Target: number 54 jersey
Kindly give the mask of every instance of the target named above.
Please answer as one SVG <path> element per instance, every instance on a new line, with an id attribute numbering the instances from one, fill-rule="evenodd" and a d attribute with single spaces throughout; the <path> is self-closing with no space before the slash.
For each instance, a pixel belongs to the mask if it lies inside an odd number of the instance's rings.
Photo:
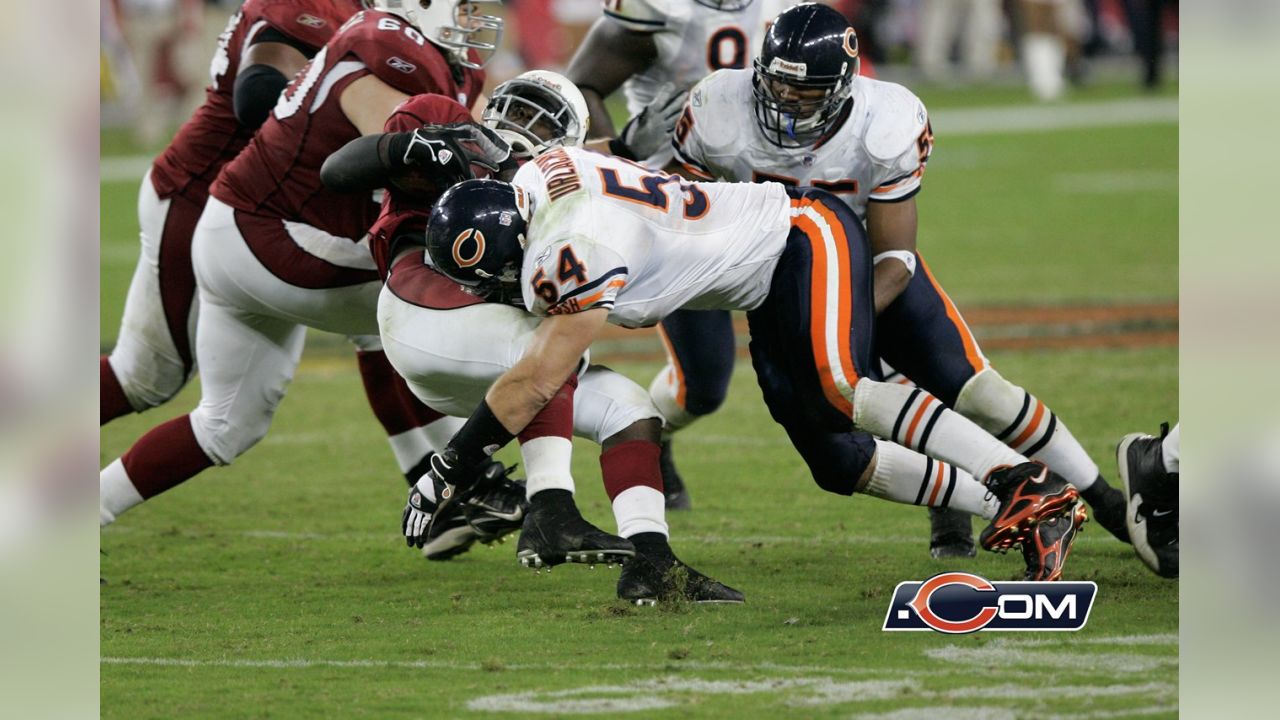
<path id="1" fill-rule="evenodd" d="M 753 310 L 767 298 L 773 271 L 791 230 L 790 200 L 783 186 L 773 183 L 692 183 L 624 160 L 577 148 L 560 148 L 525 164 L 513 179 L 518 199 L 530 213 L 521 278 L 525 306 L 536 315 L 554 315 L 607 307 L 609 322 L 626 327 L 649 327 L 680 307 Z"/>

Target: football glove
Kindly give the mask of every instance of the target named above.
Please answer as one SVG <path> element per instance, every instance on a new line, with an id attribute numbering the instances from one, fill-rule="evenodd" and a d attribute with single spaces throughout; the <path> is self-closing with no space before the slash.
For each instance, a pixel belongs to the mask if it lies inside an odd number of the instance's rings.
<path id="1" fill-rule="evenodd" d="M 402 514 L 401 529 L 408 546 L 421 548 L 427 540 L 427 532 L 435 507 L 415 485 L 409 489 L 409 496 Z M 431 482 L 430 475 L 423 477 L 424 481 Z"/>
<path id="2" fill-rule="evenodd" d="M 671 136 L 684 105 L 688 90 L 668 83 L 659 88 L 653 100 L 624 126 L 618 138 L 631 153 L 634 159 L 642 160 L 651 156 L 661 149 Z"/>

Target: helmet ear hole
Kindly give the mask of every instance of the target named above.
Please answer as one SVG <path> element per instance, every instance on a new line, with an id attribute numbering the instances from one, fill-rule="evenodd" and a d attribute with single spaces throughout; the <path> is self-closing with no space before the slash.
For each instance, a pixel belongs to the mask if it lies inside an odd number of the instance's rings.
<path id="1" fill-rule="evenodd" d="M 430 9 L 432 4 L 432 0 L 419 0 L 418 4 L 419 4 L 420 8 L 425 10 Z"/>

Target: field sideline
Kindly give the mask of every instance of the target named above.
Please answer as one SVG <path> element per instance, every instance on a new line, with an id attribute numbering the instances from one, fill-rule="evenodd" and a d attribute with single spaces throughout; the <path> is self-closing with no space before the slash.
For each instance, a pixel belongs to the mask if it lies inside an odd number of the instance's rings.
<path id="1" fill-rule="evenodd" d="M 429 564 L 404 548 L 396 533 L 404 489 L 363 397 L 350 348 L 341 339 L 316 332 L 270 435 L 233 467 L 213 471 L 125 516 L 102 534 L 101 679 L 103 717 L 351 718 L 522 717 L 872 717 L 876 718 L 1173 717 L 1178 709 L 1177 585 L 1152 576 L 1125 547 L 1090 522 L 1068 564 L 1067 577 L 1097 581 L 1100 591 L 1087 628 L 1077 634 L 982 634 L 960 637 L 879 631 L 896 584 L 959 568 L 999 581 L 1019 574 L 1020 558 L 985 554 L 971 561 L 941 564 L 927 557 L 928 520 L 920 509 L 821 493 L 764 409 L 748 362 L 738 362 L 727 406 L 676 441 L 695 510 L 669 517 L 674 547 L 687 562 L 746 592 L 745 607 L 632 609 L 612 599 L 617 570 L 570 567 L 537 576 L 515 564 L 513 544 L 475 550 L 451 563 Z M 1130 123 L 953 134 L 935 120 L 938 143 L 920 198 L 921 246 L 935 273 L 970 319 L 996 367 L 1049 403 L 1114 481 L 1113 445 L 1122 434 L 1177 417 L 1177 125 L 1165 114 Z M 136 252 L 135 177 L 110 177 L 102 182 L 102 332 L 104 348 L 112 343 Z M 119 420 L 102 430 L 101 460 L 106 464 L 153 424 L 193 408 L 199 389 L 195 382 L 165 408 Z M 644 384 L 658 368 L 656 339 L 619 333 L 592 355 Z M 612 528 L 593 447 L 577 442 L 574 465 L 584 515 Z M 1067 105 L 1105 118 L 1107 102 Z"/>

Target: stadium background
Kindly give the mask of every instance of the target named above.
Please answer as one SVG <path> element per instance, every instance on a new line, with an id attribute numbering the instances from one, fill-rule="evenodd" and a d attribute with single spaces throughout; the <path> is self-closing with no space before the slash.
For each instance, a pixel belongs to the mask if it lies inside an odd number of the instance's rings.
<path id="1" fill-rule="evenodd" d="M 674 545 L 690 562 L 748 593 L 746 608 L 638 612 L 612 604 L 612 574 L 571 568 L 544 578 L 517 572 L 509 548 L 476 551 L 453 565 L 428 566 L 395 544 L 394 526 L 403 492 L 366 406 L 349 348 L 341 339 L 313 332 L 305 359 L 269 438 L 241 461 L 144 506 L 103 533 L 102 690 L 104 716 L 442 716 L 580 711 L 658 713 L 676 706 L 691 718 L 801 710 L 807 716 L 896 713 L 920 718 L 939 705 L 986 718 L 1008 713 L 1174 712 L 1177 698 L 1177 586 L 1149 575 L 1126 548 L 1092 525 L 1076 545 L 1067 576 L 1098 581 L 1101 595 L 1087 630 L 1072 638 L 885 637 L 878 628 L 894 584 L 944 569 L 927 558 L 927 522 L 922 512 L 818 492 L 764 411 L 747 362 L 739 362 L 728 406 L 678 440 L 696 510 L 671 519 Z M 1121 434 L 1177 416 L 1177 54 L 1164 56 L 1165 77 L 1153 86 L 1135 46 L 1124 2 L 1097 2 L 1099 24 L 1077 27 L 1085 60 L 1063 98 L 1042 104 L 1028 90 L 1016 58 L 1016 6 L 996 37 L 993 75 L 973 82 L 962 65 L 942 77 L 921 68 L 916 44 L 923 2 L 846 2 L 881 78 L 907 83 L 929 106 L 938 141 L 921 196 L 921 247 L 1001 371 L 1055 406 L 1108 476 L 1115 479 L 1112 447 Z M 156 2 L 103 6 L 103 62 L 101 334 L 104 351 L 113 342 L 136 253 L 136 190 L 147 163 L 198 100 L 214 41 L 230 11 L 229 6 Z M 522 10 L 551 29 L 511 28 L 494 79 L 520 71 L 521 57 L 565 59 L 599 6 L 590 0 L 526 2 Z M 618 331 L 593 354 L 645 383 L 660 363 L 660 346 L 649 333 Z M 116 422 L 102 432 L 101 461 L 110 460 L 153 423 L 191 407 L 198 393 L 194 384 L 169 406 Z M 593 449 L 579 445 L 574 464 L 585 514 L 610 528 Z M 1002 580 L 1017 571 L 1015 559 L 985 556 L 957 567 Z M 1160 26 L 1168 52 L 1176 50 L 1176 15 L 1166 14 Z M 1031 693 L 1051 673 L 1055 688 Z"/>

